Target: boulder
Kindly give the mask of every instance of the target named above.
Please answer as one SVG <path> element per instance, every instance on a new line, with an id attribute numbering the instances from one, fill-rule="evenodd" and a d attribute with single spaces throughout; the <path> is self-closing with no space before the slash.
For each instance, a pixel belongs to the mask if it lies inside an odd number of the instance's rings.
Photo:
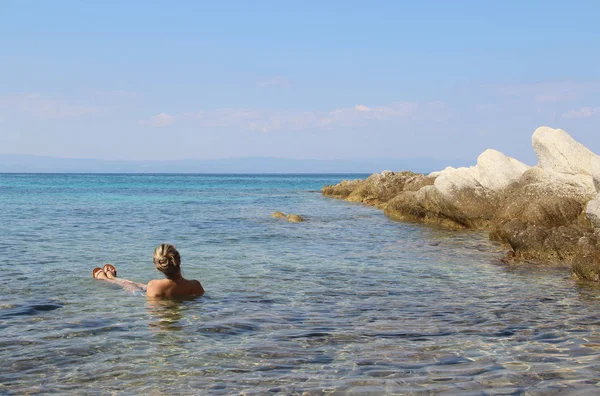
<path id="1" fill-rule="evenodd" d="M 546 127 L 539 127 L 535 131 L 532 137 L 532 143 L 539 161 L 538 166 L 544 169 L 554 171 L 562 174 L 587 176 L 595 180 L 597 185 L 600 178 L 600 157 L 576 141 L 563 130 Z"/>
<path id="2" fill-rule="evenodd" d="M 305 219 L 301 216 L 296 214 L 290 214 L 286 216 L 286 219 L 290 222 L 303 222 L 304 220 Z"/>
<path id="3" fill-rule="evenodd" d="M 477 165 L 467 168 L 460 168 L 456 169 L 449 167 L 440 172 L 434 183 L 435 187 L 441 192 L 443 196 L 450 196 L 457 190 L 482 188 L 481 189 L 495 192 L 499 192 L 508 186 L 518 181 L 522 175 L 529 167 L 517 160 L 506 156 L 499 151 L 488 149 L 481 154 L 477 160 Z"/>
<path id="4" fill-rule="evenodd" d="M 271 216 L 271 217 L 276 218 L 286 218 L 286 215 L 283 213 L 279 211 L 274 212 Z"/>

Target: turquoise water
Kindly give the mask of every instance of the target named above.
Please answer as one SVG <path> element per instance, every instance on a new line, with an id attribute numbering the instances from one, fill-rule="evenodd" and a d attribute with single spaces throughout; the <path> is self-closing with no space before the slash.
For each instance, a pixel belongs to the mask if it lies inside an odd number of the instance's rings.
<path id="1" fill-rule="evenodd" d="M 597 392 L 600 379 L 600 288 L 571 281 L 567 268 L 502 265 L 502 248 L 488 241 L 484 233 L 445 230 L 391 221 L 376 209 L 320 196 L 321 186 L 361 175 L 288 175 L 282 176 L 212 175 L 20 175 L 0 174 L 0 288 L 0 393 L 53 393 L 122 392 L 137 394 L 260 394 L 276 392 L 287 394 L 357 393 L 362 394 L 550 394 L 565 391 Z M 208 294 L 193 301 L 154 302 L 90 277 L 92 269 L 107 262 L 115 263 L 121 277 L 143 282 L 159 276 L 152 264 L 152 249 L 161 242 L 173 242 L 181 252 L 184 276 L 201 280 Z M 306 222 L 296 224 L 269 217 L 275 210 L 306 216 Z"/>

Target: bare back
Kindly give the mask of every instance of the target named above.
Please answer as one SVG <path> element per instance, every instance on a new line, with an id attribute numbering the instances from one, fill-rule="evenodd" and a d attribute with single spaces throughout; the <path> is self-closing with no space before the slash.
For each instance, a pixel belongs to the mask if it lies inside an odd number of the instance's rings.
<path id="1" fill-rule="evenodd" d="M 147 288 L 147 297 L 158 298 L 162 297 L 166 298 L 175 297 L 200 296 L 204 294 L 204 289 L 198 280 L 188 280 L 181 277 L 176 280 L 167 279 L 153 280 L 148 283 Z"/>

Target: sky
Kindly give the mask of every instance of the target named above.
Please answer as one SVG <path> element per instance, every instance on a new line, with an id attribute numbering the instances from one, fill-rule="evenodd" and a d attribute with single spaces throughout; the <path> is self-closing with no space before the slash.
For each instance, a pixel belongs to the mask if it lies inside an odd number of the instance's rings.
<path id="1" fill-rule="evenodd" d="M 537 162 L 530 138 L 537 126 L 560 128 L 598 154 L 600 146 L 600 1 L 399 1 L 133 1 L 50 1 L 4 0 L 0 2 L 0 154 L 28 154 L 61 157 L 118 160 L 156 160 L 273 157 L 295 159 L 438 158 L 475 160 L 484 149 L 493 148 L 533 166 Z"/>

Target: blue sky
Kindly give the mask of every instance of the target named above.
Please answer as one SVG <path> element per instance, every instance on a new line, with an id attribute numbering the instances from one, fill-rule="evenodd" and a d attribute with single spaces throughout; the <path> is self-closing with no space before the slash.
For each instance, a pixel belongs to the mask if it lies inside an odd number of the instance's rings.
<path id="1" fill-rule="evenodd" d="M 226 1 L 213 2 L 193 1 L 5 1 L 0 2 L 0 153 L 107 159 L 202 159 L 257 156 L 311 159 L 398 158 L 457 158 L 474 160 L 486 148 L 494 148 L 527 163 L 536 164 L 530 136 L 540 124 L 563 129 L 594 151 L 600 154 L 600 23 L 600 3 L 595 1 Z"/>

